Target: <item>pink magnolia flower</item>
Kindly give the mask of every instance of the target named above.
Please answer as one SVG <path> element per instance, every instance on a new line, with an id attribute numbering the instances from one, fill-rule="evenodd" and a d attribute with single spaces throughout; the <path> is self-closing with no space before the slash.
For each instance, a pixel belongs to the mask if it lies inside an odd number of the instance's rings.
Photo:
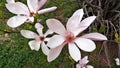
<path id="1" fill-rule="evenodd" d="M 14 0 L 7 0 L 8 4 L 7 2 L 6 7 L 11 13 L 16 14 L 18 15 L 16 16 L 14 16 L 10 18 L 7 22 L 7 25 L 13 28 L 15 28 L 21 25 L 26 21 L 29 20 L 31 22 L 35 21 L 34 20 L 34 16 L 36 13 L 41 14 L 42 14 L 53 11 L 58 7 L 53 7 L 40 10 L 38 9 L 41 9 L 44 4 L 45 4 L 47 0 L 41 0 L 40 2 L 37 0 L 27 0 L 27 3 L 28 7 L 24 4 L 20 2 L 14 2 Z"/>
<path id="2" fill-rule="evenodd" d="M 55 19 L 49 19 L 45 22 L 47 22 L 47 26 L 50 27 L 48 28 L 59 35 L 55 35 L 48 41 L 47 46 L 51 48 L 49 54 L 47 58 L 49 62 L 53 60 L 58 57 L 58 56 L 60 53 L 62 49 L 65 45 L 66 44 L 68 43 L 68 49 L 71 57 L 76 61 L 80 60 L 81 56 L 81 54 L 78 48 L 78 47 L 82 50 L 86 51 L 87 52 L 92 52 L 96 47 L 95 43 L 91 40 L 107 40 L 107 38 L 103 35 L 99 33 L 92 33 L 86 34 L 82 36 L 78 37 L 78 34 L 85 30 L 85 28 L 86 30 L 88 26 L 95 20 L 96 16 L 91 16 L 81 21 L 82 17 L 84 13 L 83 14 L 83 9 L 80 9 L 76 11 L 68 21 L 66 25 L 66 30 L 64 27 L 61 23 L 61 22 Z"/>
<path id="3" fill-rule="evenodd" d="M 93 66 L 89 65 L 87 65 L 88 61 L 89 63 L 88 56 L 86 56 L 82 59 L 80 59 L 78 64 L 76 64 L 76 68 L 93 68 Z"/>
<path id="4" fill-rule="evenodd" d="M 115 58 L 116 65 L 119 66 L 120 66 L 120 59 L 119 58 Z"/>
<path id="5" fill-rule="evenodd" d="M 39 32 L 39 35 L 31 31 L 27 30 L 21 30 L 21 32 L 20 32 L 22 35 L 23 36 L 26 38 L 31 39 L 35 39 L 33 40 L 28 43 L 32 51 L 33 50 L 34 50 L 38 51 L 40 48 L 40 44 L 42 49 L 42 50 L 45 55 L 47 55 L 49 52 L 49 48 L 46 46 L 45 41 L 48 41 L 50 39 L 45 37 L 49 34 L 52 34 L 53 32 L 49 30 L 44 34 L 43 35 L 42 29 L 43 31 L 43 27 L 40 23 L 36 23 L 35 25 L 35 29 L 36 27 L 38 34 Z"/>

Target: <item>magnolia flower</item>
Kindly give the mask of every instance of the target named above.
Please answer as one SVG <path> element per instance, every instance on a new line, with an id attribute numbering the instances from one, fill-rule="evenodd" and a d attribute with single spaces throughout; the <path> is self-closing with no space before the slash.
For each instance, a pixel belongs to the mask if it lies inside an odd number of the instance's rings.
<path id="1" fill-rule="evenodd" d="M 34 22 L 34 18 L 35 14 L 38 14 L 36 13 L 41 14 L 42 14 L 53 11 L 58 7 L 53 7 L 40 10 L 38 10 L 42 8 L 41 7 L 45 4 L 47 0 L 41 0 L 40 2 L 37 0 L 27 0 L 27 3 L 28 7 L 24 4 L 20 2 L 16 2 L 13 0 L 7 0 L 8 4 L 7 2 L 6 7 L 11 13 L 16 14 L 18 15 L 16 16 L 14 16 L 10 18 L 7 22 L 7 25 L 13 28 L 15 28 L 23 24 L 24 22 L 29 20 L 30 22 Z"/>
<path id="2" fill-rule="evenodd" d="M 95 20 L 96 16 L 91 16 L 81 21 L 82 17 L 84 13 L 83 14 L 83 9 L 80 9 L 76 11 L 68 21 L 66 25 L 66 30 L 64 27 L 61 23 L 61 22 L 55 19 L 49 19 L 45 22 L 47 22 L 47 26 L 50 27 L 48 28 L 59 35 L 55 35 L 48 41 L 47 46 L 51 48 L 48 56 L 47 57 L 47 58 L 49 62 L 53 60 L 58 57 L 58 56 L 60 53 L 62 49 L 65 45 L 66 44 L 68 43 L 68 49 L 71 57 L 76 61 L 80 60 L 81 56 L 81 54 L 79 50 L 79 47 L 82 51 L 83 50 L 87 52 L 92 52 L 96 47 L 95 43 L 91 40 L 107 40 L 106 36 L 103 35 L 99 33 L 92 33 L 86 34 L 82 36 L 78 37 L 78 34 L 85 30 L 91 23 Z"/>
<path id="3" fill-rule="evenodd" d="M 89 63 L 88 56 L 83 57 L 85 58 L 79 60 L 79 62 L 76 66 L 76 68 L 93 68 L 93 66 L 89 65 L 87 65 L 88 61 Z"/>
<path id="4" fill-rule="evenodd" d="M 39 32 L 39 35 L 31 31 L 27 30 L 21 30 L 21 32 L 20 32 L 22 35 L 23 36 L 26 38 L 31 39 L 35 39 L 33 40 L 28 43 L 32 51 L 33 50 L 34 50 L 38 51 L 40 48 L 40 44 L 43 52 L 43 53 L 47 55 L 49 52 L 49 48 L 46 46 L 45 41 L 48 41 L 50 39 L 45 37 L 49 34 L 50 34 L 54 33 L 49 30 L 48 30 L 44 35 L 42 31 L 43 27 L 40 23 L 36 23 L 35 25 L 35 29 L 36 27 L 38 34 Z"/>
<path id="5" fill-rule="evenodd" d="M 118 58 L 116 58 L 115 61 L 116 61 L 116 65 L 120 66 L 120 59 Z"/>

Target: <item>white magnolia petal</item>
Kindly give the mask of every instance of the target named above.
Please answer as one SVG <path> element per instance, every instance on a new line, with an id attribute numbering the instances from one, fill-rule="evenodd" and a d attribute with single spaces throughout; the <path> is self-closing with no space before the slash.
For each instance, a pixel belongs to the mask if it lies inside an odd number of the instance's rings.
<path id="1" fill-rule="evenodd" d="M 72 14 L 72 18 L 71 16 L 70 19 L 68 21 L 66 26 L 68 30 L 70 30 L 72 32 L 76 31 L 75 30 L 79 25 L 84 13 L 83 10 L 84 9 L 80 9 L 76 11 L 75 11 L 73 15 Z M 71 29 L 71 27 L 72 27 L 72 28 Z"/>
<path id="2" fill-rule="evenodd" d="M 86 65 L 89 61 L 88 58 L 88 56 L 85 56 L 84 58 L 80 60 L 80 63 L 82 63 Z"/>
<path id="3" fill-rule="evenodd" d="M 43 29 L 43 27 L 40 23 L 36 23 L 35 26 L 36 29 Z"/>
<path id="4" fill-rule="evenodd" d="M 25 16 L 13 16 L 15 17 L 11 17 L 7 22 L 7 25 L 13 28 L 15 28 L 23 24 L 27 19 Z"/>
<path id="5" fill-rule="evenodd" d="M 15 3 L 15 0 L 6 0 L 7 3 Z"/>
<path id="6" fill-rule="evenodd" d="M 51 37 L 52 38 L 48 41 L 47 46 L 51 48 L 54 48 L 61 45 L 65 40 L 62 36 L 58 35 L 53 35 L 55 36 Z"/>
<path id="7" fill-rule="evenodd" d="M 36 12 L 38 8 L 38 0 L 27 0 L 27 4 L 31 12 L 37 13 Z"/>
<path id="8" fill-rule="evenodd" d="M 43 34 L 43 27 L 40 23 L 36 23 L 35 26 L 35 27 L 37 30 L 37 32 L 40 33 L 38 34 L 42 36 Z"/>
<path id="9" fill-rule="evenodd" d="M 56 19 L 49 19 L 45 22 L 47 22 L 47 25 L 51 31 L 55 32 L 63 36 L 65 35 L 65 31 L 66 31 L 63 25 L 64 24 L 60 24 L 62 23 L 58 20 Z"/>
<path id="10" fill-rule="evenodd" d="M 99 33 L 88 33 L 90 34 L 86 34 L 80 37 L 87 38 L 93 40 L 107 40 L 107 37 L 106 36 Z"/>
<path id="11" fill-rule="evenodd" d="M 79 9 L 75 11 L 72 16 L 76 16 L 77 15 L 82 16 L 80 18 L 80 22 L 82 18 L 84 13 L 83 9 Z"/>
<path id="12" fill-rule="evenodd" d="M 77 65 L 76 63 L 76 68 L 82 68 L 79 63 Z"/>
<path id="13" fill-rule="evenodd" d="M 119 58 L 115 58 L 116 64 L 116 65 L 120 66 L 120 59 Z"/>
<path id="14" fill-rule="evenodd" d="M 61 52 L 63 47 L 65 46 L 63 45 L 61 45 L 55 48 L 51 48 L 47 57 L 48 62 L 50 62 L 54 60 L 58 57 Z"/>
<path id="15" fill-rule="evenodd" d="M 14 3 L 10 3 L 6 4 L 6 8 L 11 12 L 15 14 L 20 14 L 29 15 L 30 12 L 29 11 L 26 5 L 20 2 L 16 2 Z"/>
<path id="16" fill-rule="evenodd" d="M 47 44 L 46 46 L 44 42 L 41 44 L 42 52 L 46 55 L 50 54 L 49 53 L 49 47 L 48 49 Z"/>
<path id="17" fill-rule="evenodd" d="M 93 52 L 91 51 L 95 50 L 96 46 L 94 42 L 92 40 L 84 38 L 77 38 L 75 41 L 76 45 L 77 44 L 79 48 L 87 52 Z"/>
<path id="18" fill-rule="evenodd" d="M 91 65 L 87 65 L 86 68 L 95 68 Z"/>
<path id="19" fill-rule="evenodd" d="M 69 43 L 68 48 L 70 55 L 76 62 L 81 59 L 81 54 L 79 50 L 75 44 L 70 44 Z"/>
<path id="20" fill-rule="evenodd" d="M 39 4 L 38 5 L 38 10 L 42 8 L 43 6 L 47 1 L 48 0 L 40 0 Z"/>
<path id="21" fill-rule="evenodd" d="M 23 37 L 33 39 L 37 37 L 39 36 L 35 33 L 31 31 L 27 30 L 21 30 L 20 32 Z"/>
<path id="22" fill-rule="evenodd" d="M 46 33 L 43 35 L 46 37 L 48 35 L 53 33 L 54 32 L 48 29 Z"/>
<path id="23" fill-rule="evenodd" d="M 52 7 L 50 8 L 46 8 L 38 11 L 38 14 L 42 14 L 47 13 L 53 11 L 57 9 L 57 7 Z"/>
<path id="24" fill-rule="evenodd" d="M 79 34 L 80 32 L 79 26 L 80 22 L 79 20 L 79 16 L 75 16 L 71 18 L 68 20 L 68 21 L 66 26 L 68 31 L 72 32 L 75 36 Z"/>
<path id="25" fill-rule="evenodd" d="M 42 42 L 39 41 L 33 40 L 28 43 L 31 49 L 32 50 L 36 50 L 37 52 L 40 48 L 40 43 Z"/>
<path id="26" fill-rule="evenodd" d="M 44 42 L 45 41 L 49 41 L 51 38 L 50 36 L 49 38 L 45 38 Z"/>
<path id="27" fill-rule="evenodd" d="M 96 16 L 91 16 L 87 18 L 86 18 L 82 21 L 81 22 L 79 25 L 79 33 L 83 31 L 89 27 L 91 23 L 95 20 Z"/>

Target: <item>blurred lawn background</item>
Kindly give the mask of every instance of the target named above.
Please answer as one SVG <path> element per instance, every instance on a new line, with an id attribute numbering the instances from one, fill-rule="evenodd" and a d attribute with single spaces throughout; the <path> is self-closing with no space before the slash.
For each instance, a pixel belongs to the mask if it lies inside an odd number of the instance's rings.
<path id="1" fill-rule="evenodd" d="M 75 63 L 70 57 L 67 48 L 64 48 L 62 52 L 59 57 L 55 60 L 49 63 L 48 61 L 47 63 L 47 57 L 42 53 L 41 49 L 38 51 L 32 51 L 29 46 L 28 43 L 30 40 L 25 38 L 19 33 L 21 29 L 26 29 L 31 30 L 36 32 L 34 26 L 34 24 L 25 23 L 25 24 L 17 28 L 13 29 L 8 26 L 7 25 L 6 23 L 9 18 L 15 15 L 11 13 L 5 8 L 5 6 L 6 0 L 0 0 L 0 68 L 74 68 Z M 75 11 L 80 8 L 82 8 L 80 1 L 78 6 L 78 2 L 74 0 L 48 0 L 48 1 L 43 8 L 47 8 L 49 7 L 56 6 L 58 7 L 57 10 L 52 12 L 41 15 L 40 15 L 37 17 L 41 20 L 41 24 L 45 26 L 44 31 L 45 32 L 47 28 L 46 24 L 46 20 L 50 18 L 54 18 L 58 19 L 64 24 L 66 24 L 67 20 L 72 14 Z M 102 55 L 104 56 L 100 57 L 97 56 L 98 52 L 100 49 L 98 43 L 97 46 L 98 44 L 96 51 L 95 51 L 92 53 L 85 53 L 82 51 L 84 54 L 85 55 L 89 55 L 90 57 L 90 63 L 88 63 L 92 65 L 96 68 L 108 68 L 106 60 L 105 61 L 102 57 L 105 56 L 104 53 Z M 17 1 L 24 2 L 22 3 L 26 4 L 26 0 L 15 0 Z M 101 60 L 103 61 L 99 62 L 97 58 L 103 59 Z M 113 68 L 117 68 L 116 66 Z M 99 63 L 102 65 L 97 64 Z M 101 43 L 100 44 L 101 46 Z"/>

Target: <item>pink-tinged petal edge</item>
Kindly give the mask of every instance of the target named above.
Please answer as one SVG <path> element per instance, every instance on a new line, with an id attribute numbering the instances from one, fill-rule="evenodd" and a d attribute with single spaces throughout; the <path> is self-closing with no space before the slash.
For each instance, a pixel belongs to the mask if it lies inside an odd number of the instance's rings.
<path id="1" fill-rule="evenodd" d="M 56 19 L 49 19 L 45 22 L 47 22 L 47 25 L 50 30 L 63 36 L 64 36 L 66 31 L 63 25 L 64 24 L 60 24 L 62 23 L 58 20 Z"/>
<path id="2" fill-rule="evenodd" d="M 86 56 L 80 60 L 80 63 L 84 63 L 85 65 L 89 62 L 88 57 L 89 56 Z"/>
<path id="3" fill-rule="evenodd" d="M 15 3 L 15 0 L 6 0 L 7 3 Z"/>
<path id="4" fill-rule="evenodd" d="M 29 15 L 30 11 L 29 13 L 29 10 L 26 5 L 20 2 L 14 2 L 16 3 L 11 3 L 5 4 L 6 8 L 12 13 L 17 14 Z M 14 6 L 14 7 L 13 8 L 13 6 Z M 19 8 L 19 9 L 18 10 L 18 8 Z"/>
<path id="5" fill-rule="evenodd" d="M 80 37 L 85 38 L 93 40 L 107 40 L 107 37 L 106 36 L 99 33 L 88 33 L 90 34 L 86 34 Z"/>
<path id="6" fill-rule="evenodd" d="M 43 27 L 40 23 L 36 23 L 35 26 L 36 29 L 40 36 L 41 35 L 42 37 L 43 33 Z"/>
<path id="7" fill-rule="evenodd" d="M 39 41 L 33 40 L 28 43 L 32 51 L 33 50 L 38 51 L 40 48 L 40 43 L 42 42 Z"/>
<path id="8" fill-rule="evenodd" d="M 11 17 L 7 22 L 7 25 L 10 27 L 15 28 L 23 24 L 27 19 L 25 16 L 15 16 Z"/>
<path id="9" fill-rule="evenodd" d="M 49 53 L 49 49 L 45 43 L 43 41 L 41 45 L 42 52 L 46 55 L 50 54 Z"/>
<path id="10" fill-rule="evenodd" d="M 36 13 L 37 12 L 38 4 L 38 0 L 27 0 L 27 4 L 29 8 L 30 11 Z"/>
<path id="11" fill-rule="evenodd" d="M 62 36 L 58 35 L 53 35 L 55 36 L 51 37 L 52 38 L 48 41 L 47 46 L 51 48 L 56 48 L 56 47 L 61 45 L 61 43 L 62 45 L 65 40 Z"/>
<path id="12" fill-rule="evenodd" d="M 58 8 L 54 6 L 54 7 L 47 8 L 40 10 L 38 10 L 38 14 L 42 14 L 46 13 L 51 12 L 57 9 Z"/>
<path id="13" fill-rule="evenodd" d="M 75 42 L 80 49 L 87 52 L 93 52 L 91 51 L 95 50 L 96 46 L 94 42 L 92 40 L 84 38 L 77 38 L 75 41 Z"/>
<path id="14" fill-rule="evenodd" d="M 78 10 L 73 13 L 73 14 L 68 20 L 67 25 L 66 23 L 67 30 L 74 31 L 75 31 L 76 27 L 78 27 L 80 22 L 82 18 L 84 13 L 83 10 L 84 9 L 78 9 Z M 72 27 L 72 28 L 71 29 L 71 27 Z"/>
<path id="15" fill-rule="evenodd" d="M 38 35 L 35 33 L 31 31 L 27 30 L 21 30 L 20 32 L 23 37 L 31 39 L 35 39 Z"/>
<path id="16" fill-rule="evenodd" d="M 54 60 L 58 57 L 62 50 L 62 48 L 63 48 L 65 44 L 63 44 L 55 48 L 51 48 L 47 57 L 48 62 L 50 62 Z"/>
<path id="17" fill-rule="evenodd" d="M 88 28 L 91 24 L 96 18 L 96 16 L 92 16 L 88 17 L 81 21 L 78 28 L 79 30 L 78 34 Z"/>
<path id="18" fill-rule="evenodd" d="M 76 62 L 81 59 L 81 54 L 78 48 L 75 44 L 70 44 L 69 43 L 68 48 L 70 55 Z"/>
<path id="19" fill-rule="evenodd" d="M 40 0 L 40 2 L 39 2 L 37 10 L 41 9 L 47 1 L 48 0 Z"/>

